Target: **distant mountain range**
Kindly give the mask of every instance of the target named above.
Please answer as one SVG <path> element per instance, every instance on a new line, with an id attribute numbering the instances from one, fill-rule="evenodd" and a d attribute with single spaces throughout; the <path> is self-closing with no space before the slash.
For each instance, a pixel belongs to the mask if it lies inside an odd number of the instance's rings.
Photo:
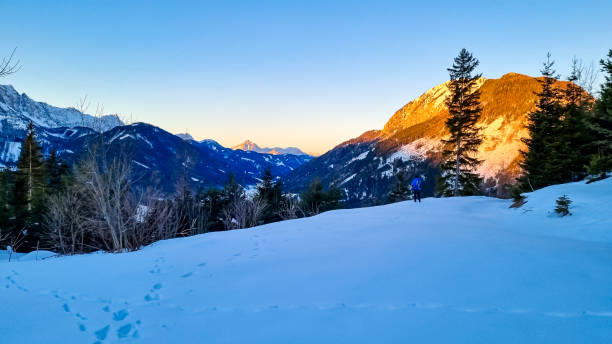
<path id="1" fill-rule="evenodd" d="M 31 99 L 24 94 L 19 94 L 12 86 L 0 85 L 0 167 L 12 167 L 19 156 L 22 142 L 26 135 L 26 127 L 31 120 L 34 124 L 37 138 L 47 155 L 54 148 L 60 157 L 70 163 L 74 163 L 86 153 L 94 142 L 99 142 L 101 137 L 110 155 L 128 158 L 132 164 L 138 182 L 142 184 L 158 184 L 165 192 L 172 192 L 179 179 L 186 178 L 194 188 L 199 187 L 222 186 L 232 174 L 244 187 L 256 184 L 266 168 L 270 168 L 274 175 L 283 177 L 302 164 L 310 160 L 311 156 L 287 154 L 282 155 L 266 154 L 250 151 L 235 150 L 223 147 L 213 140 L 194 141 L 192 137 L 184 135 L 178 136 L 146 123 L 126 125 L 115 115 L 110 115 L 99 118 L 82 113 L 75 109 L 54 107 Z"/>
<path id="2" fill-rule="evenodd" d="M 3 135 L 8 129 L 13 130 L 25 130 L 31 120 L 36 126 L 49 128 L 62 127 L 70 127 L 79 126 L 93 128 L 105 131 L 124 124 L 116 115 L 106 115 L 99 118 L 88 114 L 84 114 L 73 108 L 60 108 L 49 105 L 43 102 L 38 102 L 31 99 L 24 93 L 20 94 L 10 85 L 0 85 L 0 122 L 2 127 L 1 131 Z"/>
<path id="3" fill-rule="evenodd" d="M 295 190 L 303 189 L 312 178 L 320 178 L 324 183 L 337 185 L 345 191 L 349 205 L 365 205 L 384 201 L 395 181 L 395 175 L 399 169 L 405 170 L 409 177 L 416 174 L 425 174 L 424 191 L 425 195 L 433 195 L 434 177 L 437 173 L 441 148 L 440 140 L 448 134 L 445 124 L 448 113 L 444 101 L 449 92 L 447 82 L 429 90 L 394 113 L 382 130 L 371 130 L 354 139 L 342 143 L 326 153 L 301 166 L 287 177 L 286 183 Z M 484 139 L 477 157 L 484 161 L 477 172 L 489 180 L 487 184 L 499 186 L 512 183 L 519 174 L 520 150 L 525 148 L 521 139 L 527 136 L 527 114 L 534 110 L 540 86 L 536 78 L 511 72 L 498 79 L 480 79 L 478 84 L 481 92 L 482 115 L 478 125 L 483 128 Z M 558 86 L 563 87 L 567 82 L 558 82 Z"/>
<path id="4" fill-rule="evenodd" d="M 96 128 L 103 128 L 102 136 L 113 154 L 128 154 L 142 183 L 159 183 L 165 191 L 171 192 L 179 178 L 186 175 L 194 187 L 221 186 L 232 174 L 243 186 L 256 185 L 265 168 L 270 167 L 274 175 L 282 177 L 286 188 L 294 193 L 303 190 L 313 178 L 319 178 L 326 184 L 333 184 L 344 190 L 348 206 L 359 206 L 384 202 L 395 181 L 395 174 L 403 169 L 410 177 L 416 174 L 426 175 L 423 194 L 432 196 L 440 159 L 440 139 L 447 135 L 445 124 L 448 113 L 444 101 L 449 91 L 446 82 L 429 90 L 394 113 L 382 130 L 371 130 L 351 140 L 342 143 L 321 156 L 313 158 L 297 148 L 262 148 L 249 140 L 231 148 L 226 148 L 211 140 L 196 141 L 188 134 L 174 135 L 152 125 L 141 123 L 126 126 L 113 114 L 99 119 L 72 109 L 62 109 L 31 100 L 27 95 L 18 93 L 10 86 L 0 86 L 0 165 L 9 166 L 17 160 L 28 121 L 34 121 L 38 138 L 47 153 L 53 147 L 69 162 L 76 161 L 89 147 L 89 142 L 99 137 Z M 483 128 L 484 140 L 477 155 L 483 162 L 478 171 L 491 187 L 513 183 L 519 173 L 520 151 L 524 146 L 521 139 L 527 136 L 527 114 L 534 109 L 540 87 L 536 78 L 510 72 L 499 79 L 480 79 L 482 115 L 478 124 Z M 567 82 L 558 82 L 559 87 L 564 87 Z"/>
<path id="5" fill-rule="evenodd" d="M 278 147 L 267 148 L 269 147 L 261 148 L 255 143 L 249 140 L 246 140 L 240 144 L 230 147 L 235 150 L 251 151 L 261 153 L 277 155 L 283 155 L 287 154 L 298 155 L 310 155 L 295 147 L 288 147 L 284 148 Z"/>

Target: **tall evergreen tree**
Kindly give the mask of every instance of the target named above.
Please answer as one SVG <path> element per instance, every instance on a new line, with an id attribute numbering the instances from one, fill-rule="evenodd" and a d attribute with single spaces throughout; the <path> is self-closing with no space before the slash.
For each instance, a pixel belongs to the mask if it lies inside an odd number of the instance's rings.
<path id="1" fill-rule="evenodd" d="M 311 181 L 308 188 L 300 194 L 301 206 L 304 212 L 309 215 L 315 215 L 328 210 L 339 209 L 341 206 L 341 201 L 343 194 L 341 190 L 334 186 L 331 187 L 326 191 L 320 179 L 316 178 Z"/>
<path id="2" fill-rule="evenodd" d="M 28 134 L 22 144 L 19 158 L 17 162 L 17 170 L 15 174 L 15 180 L 12 204 L 14 209 L 15 221 L 15 230 L 20 231 L 26 231 L 23 250 L 31 250 L 36 248 L 41 237 L 41 217 L 43 210 L 43 203 L 45 195 L 45 168 L 41 148 L 36 141 L 35 133 L 33 124 L 31 121 L 28 126 Z"/>
<path id="3" fill-rule="evenodd" d="M 612 170 L 612 49 L 610 49 L 606 59 L 599 60 L 605 75 L 605 80 L 601 87 L 601 91 L 600 96 L 596 103 L 594 114 L 590 120 L 590 126 L 593 132 L 593 140 L 597 153 L 593 156 L 589 172 L 602 175 L 602 178 L 608 172 Z"/>
<path id="4" fill-rule="evenodd" d="M 396 176 L 396 180 L 393 188 L 389 194 L 388 202 L 391 203 L 402 201 L 409 199 L 411 194 L 409 185 L 406 179 L 405 174 L 403 170 L 399 170 Z"/>
<path id="5" fill-rule="evenodd" d="M 282 184 L 280 180 L 274 182 L 274 177 L 271 172 L 270 168 L 266 168 L 262 177 L 262 181 L 257 186 L 257 193 L 255 197 L 257 197 L 265 201 L 266 205 L 262 218 L 265 223 L 274 222 L 280 220 L 278 213 L 281 204 L 282 196 Z"/>
<path id="6" fill-rule="evenodd" d="M 522 139 L 528 149 L 521 151 L 523 158 L 521 165 L 524 174 L 519 178 L 520 189 L 524 190 L 534 190 L 551 184 L 554 177 L 550 162 L 553 155 L 552 146 L 551 142 L 555 140 L 555 131 L 560 125 L 560 121 L 563 110 L 561 103 L 562 94 L 555 84 L 557 76 L 554 68 L 554 62 L 550 58 L 550 53 L 549 53 L 541 71 L 542 77 L 537 80 L 541 86 L 541 91 L 537 93 L 538 99 L 536 103 L 536 109 L 528 115 L 528 123 L 529 137 Z"/>
<path id="7" fill-rule="evenodd" d="M 224 206 L 233 202 L 237 200 L 243 199 L 246 197 L 244 188 L 237 182 L 233 174 L 230 174 L 227 182 L 222 189 L 222 193 Z"/>
<path id="8" fill-rule="evenodd" d="M 554 139 L 550 144 L 550 151 L 549 156 L 546 162 L 546 166 L 550 173 L 550 179 L 547 181 L 552 184 L 562 183 L 579 180 L 586 176 L 586 168 L 589 162 L 591 139 L 587 124 L 587 117 L 591 107 L 588 95 L 581 87 L 576 84 L 579 80 L 580 76 L 580 72 L 577 61 L 573 60 L 571 73 L 568 79 L 568 83 L 563 94 L 563 99 L 561 111 L 560 123 L 554 129 Z"/>
<path id="9" fill-rule="evenodd" d="M 65 182 L 65 178 L 70 172 L 68 165 L 58 157 L 55 149 L 53 149 L 48 157 L 45 161 L 45 167 L 47 180 L 46 182 L 50 193 L 51 192 L 57 192 L 63 187 Z"/>
<path id="10" fill-rule="evenodd" d="M 10 203 L 10 198 L 12 194 L 13 174 L 9 169 L 5 169 L 0 171 L 0 245 L 4 246 L 7 243 L 1 242 L 2 238 L 8 239 L 8 237 L 11 233 L 10 220 L 12 213 Z"/>
<path id="11" fill-rule="evenodd" d="M 479 62 L 470 52 L 463 48 L 455 59 L 452 67 L 447 69 L 450 75 L 450 81 L 448 86 L 450 93 L 445 102 L 449 112 L 449 116 L 446 122 L 446 126 L 450 133 L 450 137 L 442 141 L 444 145 L 441 181 L 445 196 L 471 195 L 476 194 L 482 181 L 479 175 L 474 170 L 481 162 L 475 156 L 482 141 L 482 136 L 480 132 L 480 128 L 476 125 L 481 115 L 480 94 L 477 83 L 482 74 L 473 74 Z"/>

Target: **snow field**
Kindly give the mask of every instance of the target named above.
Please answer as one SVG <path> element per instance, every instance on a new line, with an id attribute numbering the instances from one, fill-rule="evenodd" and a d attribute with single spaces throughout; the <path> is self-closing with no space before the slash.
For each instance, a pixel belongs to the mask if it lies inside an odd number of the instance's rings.
<path id="1" fill-rule="evenodd" d="M 583 182 L 554 186 L 527 195 L 528 203 L 519 209 L 509 209 L 510 201 L 480 197 L 425 199 L 419 205 L 409 201 L 378 207 L 332 211 L 318 216 L 272 224 L 249 229 L 208 234 L 159 242 L 136 252 L 120 254 L 94 254 L 36 260 L 0 261 L 0 335 L 10 343 L 60 342 L 65 343 L 161 343 L 174 342 L 197 343 L 401 343 L 412 342 L 445 343 L 608 343 L 612 335 L 612 222 L 610 218 L 612 179 L 587 185 Z M 572 216 L 560 218 L 552 214 L 555 199 L 565 193 L 573 200 Z"/>

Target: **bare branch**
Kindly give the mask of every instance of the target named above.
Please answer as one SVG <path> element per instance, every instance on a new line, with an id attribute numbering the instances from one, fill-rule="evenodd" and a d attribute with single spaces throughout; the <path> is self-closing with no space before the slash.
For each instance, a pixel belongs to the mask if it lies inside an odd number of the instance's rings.
<path id="1" fill-rule="evenodd" d="M 15 47 L 9 56 L 9 57 L 2 58 L 2 60 L 0 63 L 0 77 L 4 77 L 11 74 L 15 73 L 21 69 L 20 60 L 14 61 L 13 60 L 16 49 Z"/>

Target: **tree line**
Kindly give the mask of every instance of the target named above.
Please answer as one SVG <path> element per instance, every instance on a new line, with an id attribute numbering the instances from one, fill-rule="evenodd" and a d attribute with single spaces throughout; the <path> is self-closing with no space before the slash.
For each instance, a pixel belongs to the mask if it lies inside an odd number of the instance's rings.
<path id="1" fill-rule="evenodd" d="M 89 151 L 81 160 L 69 167 L 52 151 L 45 158 L 42 148 L 37 141 L 34 126 L 30 123 L 16 166 L 0 171 L 0 244 L 16 251 L 27 252 L 40 249 L 46 249 L 65 254 L 87 253 L 100 250 L 118 252 L 135 250 L 159 240 L 200 234 L 208 232 L 246 228 L 273 222 L 315 215 L 321 212 L 342 207 L 343 194 L 337 187 L 325 188 L 317 178 L 299 195 L 284 192 L 281 180 L 273 176 L 269 168 L 265 170 L 251 197 L 232 175 L 222 187 L 192 189 L 185 174 L 177 182 L 175 194 L 163 194 L 153 185 L 139 187 L 129 157 L 109 154 L 103 141 L 91 142 Z"/>

